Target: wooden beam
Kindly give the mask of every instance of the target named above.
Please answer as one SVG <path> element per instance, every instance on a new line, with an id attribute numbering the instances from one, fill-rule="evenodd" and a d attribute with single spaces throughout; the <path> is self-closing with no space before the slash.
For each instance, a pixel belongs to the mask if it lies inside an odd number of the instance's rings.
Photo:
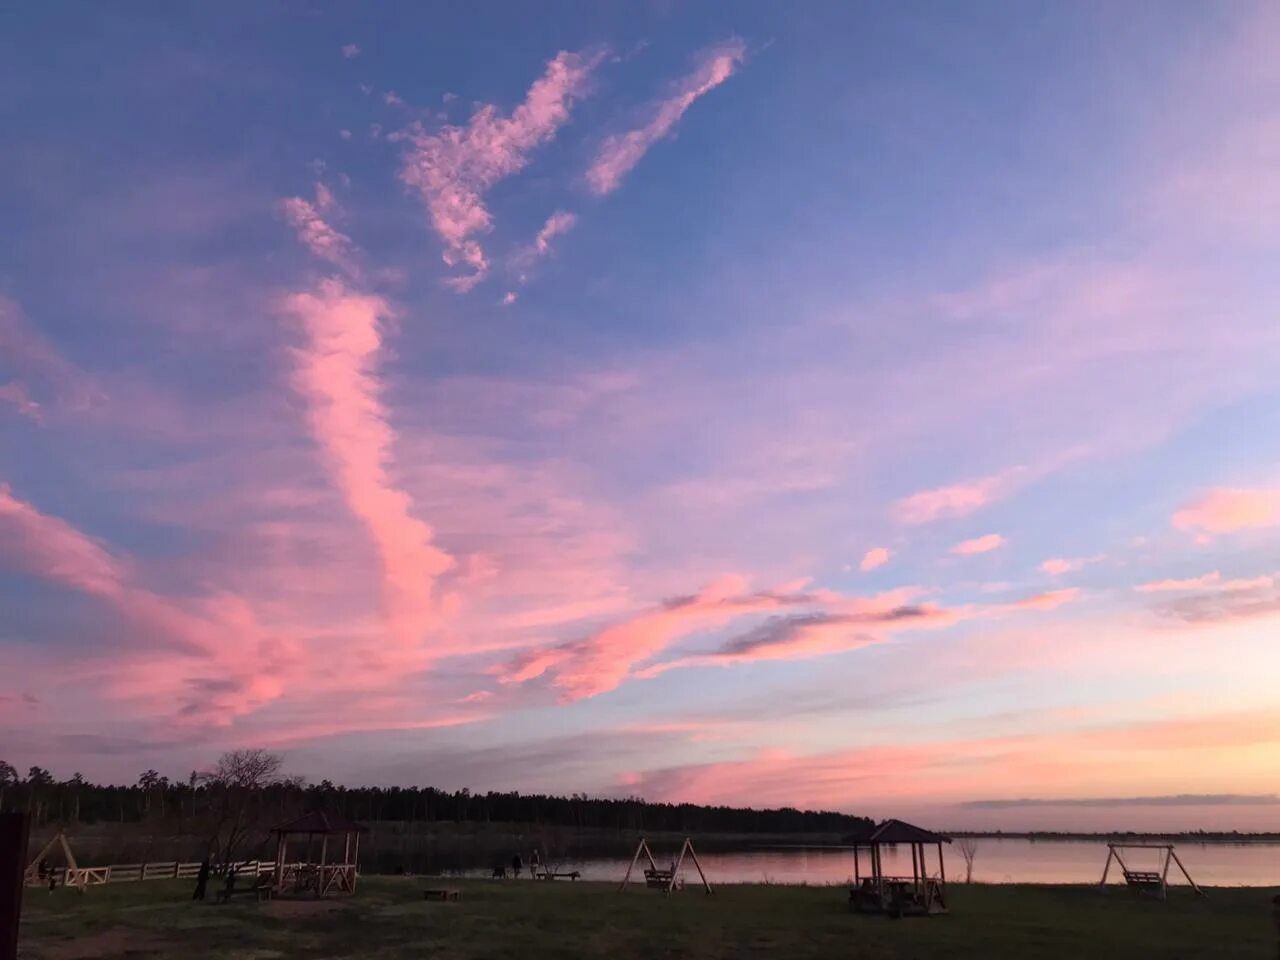
<path id="1" fill-rule="evenodd" d="M 1169 850 L 1169 855 L 1177 864 L 1186 879 L 1196 894 L 1200 896 L 1207 896 L 1192 878 L 1180 859 L 1171 847 Z"/>
<path id="2" fill-rule="evenodd" d="M 619 890 L 621 892 L 626 890 L 629 879 L 637 862 L 642 852 L 647 852 L 647 845 L 646 841 L 643 837 L 640 841 L 632 860 L 625 874 Z M 652 864 L 652 856 L 650 855 L 649 859 Z"/>
<path id="3" fill-rule="evenodd" d="M 690 839 L 686 837 L 685 844 L 702 880 L 707 894 L 713 893 L 711 886 L 699 861 Z"/>
<path id="4" fill-rule="evenodd" d="M 1115 854 L 1114 847 L 1108 843 L 1108 853 L 1101 879 L 1099 885 L 1100 888 L 1105 886 L 1111 861 Z"/>

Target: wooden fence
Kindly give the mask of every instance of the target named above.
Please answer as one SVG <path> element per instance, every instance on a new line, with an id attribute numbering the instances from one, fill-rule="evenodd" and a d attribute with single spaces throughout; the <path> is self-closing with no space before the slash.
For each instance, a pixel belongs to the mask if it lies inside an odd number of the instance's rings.
<path id="1" fill-rule="evenodd" d="M 176 862 L 168 862 L 112 865 L 99 867 L 55 867 L 51 872 L 57 886 L 88 886 L 114 883 L 169 879 L 196 879 L 201 865 L 199 862 Z M 232 865 L 237 875 L 254 877 L 273 873 L 275 865 L 272 861 L 253 860 L 240 862 Z M 33 879 L 28 882 L 38 884 L 48 884 L 50 878 L 48 874 L 42 879 Z"/>

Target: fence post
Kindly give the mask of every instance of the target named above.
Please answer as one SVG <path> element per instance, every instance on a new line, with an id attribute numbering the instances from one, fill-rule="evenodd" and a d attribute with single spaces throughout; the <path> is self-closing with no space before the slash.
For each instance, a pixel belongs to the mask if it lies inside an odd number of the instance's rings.
<path id="1" fill-rule="evenodd" d="M 0 814 L 0 960 L 16 960 L 19 924 L 29 838 L 30 816 L 26 812 Z"/>

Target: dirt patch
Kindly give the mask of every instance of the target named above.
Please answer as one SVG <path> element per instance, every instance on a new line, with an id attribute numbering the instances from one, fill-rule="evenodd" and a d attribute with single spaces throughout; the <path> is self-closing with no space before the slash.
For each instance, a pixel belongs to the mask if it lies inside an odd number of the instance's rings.
<path id="1" fill-rule="evenodd" d="M 331 914 L 343 908 L 342 904 L 325 900 L 297 900 L 275 899 L 267 901 L 263 904 L 263 911 L 271 916 L 281 918 L 304 917 Z"/>
<path id="2" fill-rule="evenodd" d="M 63 941 L 42 944 L 39 955 L 47 960 L 100 960 L 104 958 L 125 956 L 131 954 L 154 954 L 171 942 L 151 932 L 124 927 L 114 927 L 87 935 Z"/>

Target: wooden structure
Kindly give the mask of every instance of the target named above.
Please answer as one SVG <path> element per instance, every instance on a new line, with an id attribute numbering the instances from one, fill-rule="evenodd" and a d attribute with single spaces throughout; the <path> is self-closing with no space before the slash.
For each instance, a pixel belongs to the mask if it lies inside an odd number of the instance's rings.
<path id="1" fill-rule="evenodd" d="M 0 960 L 16 960 L 19 924 L 25 880 L 25 868 L 29 837 L 30 815 L 25 812 L 0 813 Z"/>
<path id="2" fill-rule="evenodd" d="M 439 901 L 444 902 L 460 900 L 460 890 L 456 888 L 429 888 L 423 891 L 423 899 L 427 901 Z"/>
<path id="3" fill-rule="evenodd" d="M 63 886 L 75 887 L 83 892 L 87 884 L 91 881 L 87 875 L 90 871 L 79 868 L 65 833 L 61 830 L 32 858 L 23 875 L 24 884 L 31 886 L 53 886 L 60 878 Z M 60 873 L 49 861 L 50 855 L 60 852 L 64 863 Z"/>
<path id="4" fill-rule="evenodd" d="M 275 896 L 325 897 L 334 894 L 351 894 L 355 893 L 360 834 L 368 831 L 365 827 L 344 817 L 317 810 L 280 825 L 272 830 L 277 839 L 272 891 Z M 291 843 L 296 846 L 300 842 L 305 843 L 302 859 L 290 862 L 287 857 Z M 319 850 L 316 858 L 317 837 Z"/>
<path id="5" fill-rule="evenodd" d="M 1201 897 L 1205 895 L 1195 882 L 1177 855 L 1172 844 L 1108 843 L 1108 853 L 1099 887 L 1105 887 L 1113 858 L 1118 865 L 1127 886 L 1137 892 L 1155 896 L 1162 900 L 1167 899 L 1168 877 L 1171 864 L 1175 863 L 1194 892 Z M 1133 870 L 1124 860 L 1121 851 L 1134 849 L 1157 851 L 1157 868 L 1153 870 Z"/>
<path id="6" fill-rule="evenodd" d="M 690 839 L 685 837 L 678 858 L 666 869 L 659 867 L 653 856 L 646 839 L 641 839 L 620 887 L 620 892 L 626 890 L 634 869 L 643 853 L 647 859 L 649 866 L 643 870 L 646 886 L 651 889 L 661 889 L 667 895 L 678 886 L 683 887 L 680 871 L 687 853 L 697 870 L 707 894 L 713 893 L 712 888 L 698 859 Z"/>
<path id="7" fill-rule="evenodd" d="M 945 867 L 942 844 L 951 842 L 950 838 L 895 819 L 890 818 L 864 835 L 850 839 L 854 856 L 853 886 L 849 895 L 850 908 L 862 912 L 882 912 L 894 916 L 939 914 L 947 912 Z M 891 874 L 885 869 L 884 859 L 885 847 L 894 848 L 908 845 L 911 856 L 911 874 Z M 931 847 L 936 850 L 937 875 L 930 875 L 927 855 Z M 867 869 L 863 869 L 863 853 L 866 853 Z"/>
<path id="8" fill-rule="evenodd" d="M 543 856 L 540 849 L 535 848 L 530 861 L 530 868 L 532 876 L 536 879 L 547 880 L 567 879 L 575 881 L 581 878 L 581 871 L 573 870 L 564 871 L 559 869 L 563 861 L 559 861 L 554 865 L 548 862 Z"/>

